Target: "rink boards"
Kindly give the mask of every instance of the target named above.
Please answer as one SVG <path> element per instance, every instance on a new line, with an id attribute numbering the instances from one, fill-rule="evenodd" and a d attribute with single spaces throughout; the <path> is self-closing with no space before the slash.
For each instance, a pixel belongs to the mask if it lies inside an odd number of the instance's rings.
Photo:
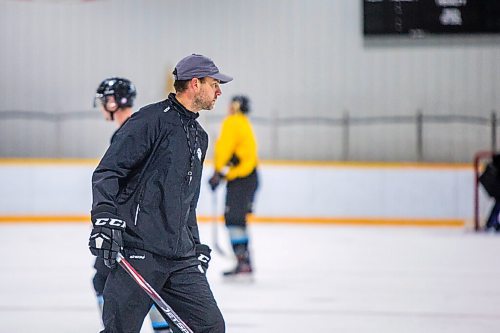
<path id="1" fill-rule="evenodd" d="M 460 164 L 365 163 L 320 162 L 263 162 L 260 167 L 260 186 L 255 205 L 255 213 L 249 220 L 256 222 L 386 225 L 435 226 L 463 226 L 472 218 L 473 202 L 473 173 L 470 165 Z M 3 199 L 0 203 L 0 222 L 28 222 L 87 221 L 91 205 L 91 176 L 98 160 L 0 159 L 0 195 Z M 200 221 L 212 221 L 216 215 L 220 221 L 223 210 L 224 190 L 220 188 L 216 193 L 217 210 L 214 210 L 212 193 L 207 183 L 213 169 L 210 162 L 205 165 L 197 213 Z"/>

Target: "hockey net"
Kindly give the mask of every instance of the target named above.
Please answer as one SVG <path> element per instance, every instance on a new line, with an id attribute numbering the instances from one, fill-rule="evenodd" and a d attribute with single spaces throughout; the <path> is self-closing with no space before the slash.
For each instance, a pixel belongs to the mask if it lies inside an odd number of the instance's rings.
<path id="1" fill-rule="evenodd" d="M 486 165 L 490 162 L 492 157 L 494 153 L 493 151 L 480 151 L 475 154 L 473 163 L 474 173 L 474 203 L 473 222 L 473 226 L 475 231 L 479 231 L 484 230 L 488 216 L 493 205 L 495 201 L 487 193 L 479 182 L 479 177 L 485 169 Z"/>

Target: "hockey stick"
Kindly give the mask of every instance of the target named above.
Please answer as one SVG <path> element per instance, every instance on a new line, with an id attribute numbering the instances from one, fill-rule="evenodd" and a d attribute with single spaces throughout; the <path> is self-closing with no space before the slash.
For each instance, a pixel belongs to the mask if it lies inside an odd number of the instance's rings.
<path id="1" fill-rule="evenodd" d="M 182 320 L 173 310 L 161 297 L 148 283 L 133 267 L 123 256 L 121 253 L 118 253 L 116 260 L 119 264 L 134 280 L 148 295 L 156 304 L 180 330 L 183 333 L 194 333 Z"/>
<path id="2" fill-rule="evenodd" d="M 220 246 L 218 240 L 218 231 L 217 210 L 217 195 L 216 191 L 212 191 L 212 211 L 213 215 L 212 228 L 213 244 L 215 251 L 223 256 L 227 255 L 225 253 Z"/>

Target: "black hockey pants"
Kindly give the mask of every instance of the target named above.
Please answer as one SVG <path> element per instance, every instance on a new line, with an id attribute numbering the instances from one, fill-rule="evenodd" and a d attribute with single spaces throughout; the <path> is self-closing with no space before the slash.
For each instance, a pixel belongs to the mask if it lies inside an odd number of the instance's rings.
<path id="1" fill-rule="evenodd" d="M 93 284 L 96 295 L 102 295 L 107 277 L 110 271 L 110 269 L 104 264 L 104 260 L 102 258 L 96 257 L 94 267 L 96 270 L 95 274 L 93 278 Z"/>
<path id="2" fill-rule="evenodd" d="M 227 226 L 246 226 L 246 215 L 252 212 L 253 203 L 256 191 L 258 187 L 258 174 L 256 169 L 246 177 L 242 178 L 237 178 L 227 182 L 225 217 L 225 222 Z"/>
<path id="3" fill-rule="evenodd" d="M 225 327 L 224 320 L 211 291 L 205 275 L 198 268 L 199 262 L 195 257 L 182 260 L 171 260 L 140 250 L 124 249 L 124 256 L 131 264 L 160 295 L 195 333 L 225 333 Z M 104 291 L 104 300 L 103 321 L 106 328 L 100 333 L 138 333 L 151 306 L 152 302 L 149 297 L 121 267 L 117 267 L 109 274 Z M 179 332 L 176 327 L 169 322 L 174 332 Z"/>

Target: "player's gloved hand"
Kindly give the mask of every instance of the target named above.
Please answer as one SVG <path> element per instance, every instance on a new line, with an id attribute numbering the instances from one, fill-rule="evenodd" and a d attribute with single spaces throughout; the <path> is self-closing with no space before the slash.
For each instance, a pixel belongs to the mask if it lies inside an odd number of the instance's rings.
<path id="1" fill-rule="evenodd" d="M 214 192 L 221 182 L 223 178 L 223 176 L 221 173 L 217 172 L 215 172 L 209 180 L 209 182 L 208 182 L 213 192 Z"/>
<path id="2" fill-rule="evenodd" d="M 113 214 L 105 212 L 100 212 L 92 215 L 91 220 L 92 218 L 93 228 L 89 240 L 89 246 L 91 254 L 104 259 L 104 262 L 107 267 L 112 268 L 116 267 L 116 260 L 117 254 L 123 249 L 123 243 L 122 234 L 125 229 L 126 225 L 125 221 Z"/>
<path id="3" fill-rule="evenodd" d="M 210 253 L 212 251 L 208 245 L 202 244 L 197 244 L 196 247 L 196 256 L 200 263 L 198 266 L 198 268 L 202 273 L 206 273 L 207 270 L 211 259 Z"/>

